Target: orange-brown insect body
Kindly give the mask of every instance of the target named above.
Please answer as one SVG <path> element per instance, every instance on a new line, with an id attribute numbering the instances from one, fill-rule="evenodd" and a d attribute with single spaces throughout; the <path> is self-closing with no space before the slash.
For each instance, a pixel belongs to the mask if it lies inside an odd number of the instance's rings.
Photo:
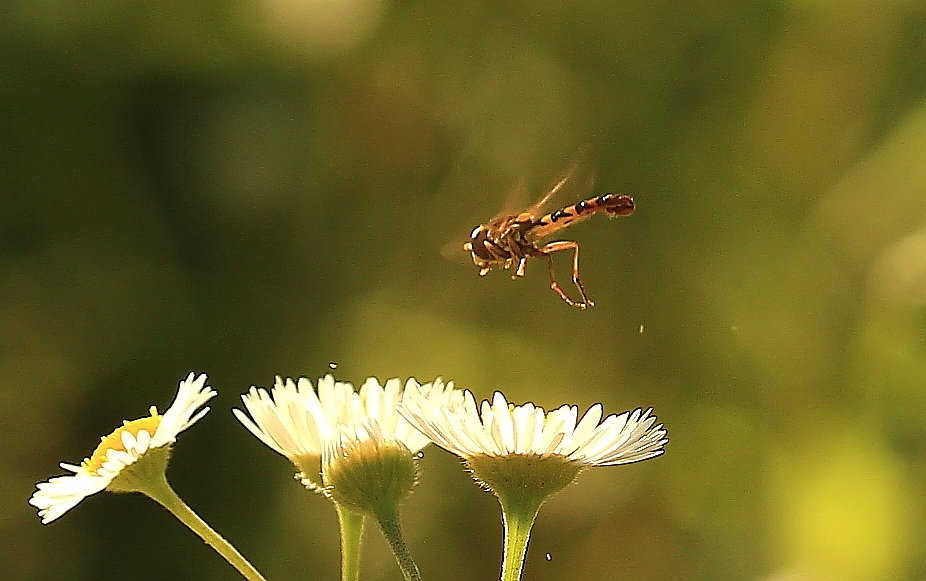
<path id="1" fill-rule="evenodd" d="M 578 243 L 571 241 L 558 241 L 539 246 L 538 240 L 602 211 L 610 216 L 627 216 L 635 210 L 633 197 L 619 194 L 608 194 L 587 199 L 553 212 L 538 217 L 535 210 L 563 185 L 567 178 L 563 178 L 538 204 L 522 214 L 501 216 L 486 224 L 477 227 L 471 232 L 470 240 L 463 245 L 464 250 L 470 252 L 475 265 L 479 267 L 481 276 L 487 274 L 494 265 L 508 270 L 517 265 L 512 278 L 523 277 L 527 258 L 532 257 L 547 259 L 551 287 L 566 303 L 583 309 L 595 305 L 587 297 L 579 275 L 578 260 Z M 573 281 L 581 296 L 581 301 L 574 301 L 565 293 L 556 280 L 550 254 L 564 250 L 573 250 Z"/>

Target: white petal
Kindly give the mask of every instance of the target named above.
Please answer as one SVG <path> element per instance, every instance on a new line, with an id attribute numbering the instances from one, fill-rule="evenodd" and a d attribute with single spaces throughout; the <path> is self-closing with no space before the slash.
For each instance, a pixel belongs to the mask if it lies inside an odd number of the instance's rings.
<path id="1" fill-rule="evenodd" d="M 465 458 L 483 454 L 497 456 L 517 454 L 557 455 L 589 465 L 612 464 L 634 462 L 661 454 L 667 440 L 661 424 L 653 427 L 656 418 L 639 409 L 618 415 L 610 415 L 602 421 L 602 405 L 592 405 L 577 423 L 578 410 L 576 406 L 565 405 L 548 413 L 531 403 L 512 407 L 501 392 L 494 392 L 492 400 L 477 401 L 468 389 L 455 398 L 429 402 L 422 394 L 424 387 L 415 387 L 406 391 L 406 397 L 401 409 L 404 418 L 440 446 Z"/>
<path id="2" fill-rule="evenodd" d="M 174 401 L 163 415 L 151 442 L 150 447 L 159 447 L 174 442 L 178 434 L 191 426 L 208 412 L 208 408 L 197 411 L 206 402 L 218 394 L 205 384 L 207 378 L 205 374 L 201 374 L 197 377 L 191 372 L 186 379 L 180 382 L 177 395 Z"/>

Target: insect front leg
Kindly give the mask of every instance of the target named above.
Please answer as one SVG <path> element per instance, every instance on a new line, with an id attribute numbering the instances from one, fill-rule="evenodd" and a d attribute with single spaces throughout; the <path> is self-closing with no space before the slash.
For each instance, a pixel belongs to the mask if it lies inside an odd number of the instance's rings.
<path id="1" fill-rule="evenodd" d="M 538 250 L 543 254 L 547 260 L 550 279 L 550 287 L 555 292 L 568 304 L 583 309 L 594 306 L 594 302 L 588 299 L 583 285 L 581 281 L 579 270 L 579 246 L 577 242 L 571 241 L 559 241 L 549 243 Z M 556 280 L 551 255 L 552 253 L 566 250 L 573 250 L 574 254 L 573 259 L 573 267 L 572 280 L 581 295 L 582 302 L 577 302 L 568 297 Z"/>

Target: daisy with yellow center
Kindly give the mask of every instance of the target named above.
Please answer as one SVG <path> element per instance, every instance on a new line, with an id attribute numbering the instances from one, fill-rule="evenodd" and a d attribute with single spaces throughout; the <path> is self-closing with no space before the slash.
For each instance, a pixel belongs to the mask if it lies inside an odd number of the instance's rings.
<path id="1" fill-rule="evenodd" d="M 623 464 L 641 461 L 664 453 L 667 432 L 651 413 L 640 409 L 602 418 L 603 413 L 601 404 L 593 405 L 579 420 L 577 407 L 566 405 L 549 412 L 530 403 L 518 406 L 509 404 L 502 392 L 495 392 L 491 402 L 485 400 L 478 406 L 472 393 L 465 390 L 462 401 L 439 407 L 410 389 L 399 411 L 413 425 L 438 445 L 462 458 L 478 483 L 498 497 L 502 509 L 505 529 L 505 545 L 501 581 L 519 580 L 532 526 L 540 507 L 545 500 L 571 483 L 579 473 L 587 467 Z"/>
<path id="2" fill-rule="evenodd" d="M 234 410 L 235 415 L 244 426 L 269 447 L 291 461 L 300 472 L 296 475 L 308 489 L 318 492 L 334 501 L 341 526 L 342 580 L 356 580 L 359 575 L 359 550 L 365 516 L 371 516 L 376 520 L 392 546 L 406 579 L 419 579 L 417 568 L 405 548 L 398 525 L 397 507 L 409 494 L 417 478 L 415 455 L 431 441 L 406 421 L 396 410 L 409 390 L 436 405 L 461 399 L 461 393 L 439 379 L 423 385 L 411 378 L 403 384 L 399 379 L 391 379 L 381 385 L 377 379 L 369 377 L 357 392 L 350 383 L 336 382 L 330 374 L 318 381 L 316 390 L 307 378 L 284 380 L 277 377 L 272 391 L 253 387 L 241 398 L 250 417 L 241 410 Z"/>
<path id="3" fill-rule="evenodd" d="M 166 469 L 171 449 L 178 435 L 201 419 L 210 409 L 203 404 L 218 394 L 205 384 L 207 375 L 190 373 L 185 380 L 181 381 L 174 401 L 162 416 L 153 405 L 150 409 L 150 416 L 130 421 L 124 421 L 122 426 L 103 438 L 92 454 L 78 465 L 60 463 L 61 467 L 73 474 L 53 478 L 39 484 L 29 503 L 38 509 L 38 513 L 44 525 L 54 521 L 87 497 L 103 490 L 114 492 L 141 492 L 169 510 L 232 564 L 246 579 L 259 580 L 264 579 L 238 552 L 194 513 L 176 494 L 166 481 Z"/>

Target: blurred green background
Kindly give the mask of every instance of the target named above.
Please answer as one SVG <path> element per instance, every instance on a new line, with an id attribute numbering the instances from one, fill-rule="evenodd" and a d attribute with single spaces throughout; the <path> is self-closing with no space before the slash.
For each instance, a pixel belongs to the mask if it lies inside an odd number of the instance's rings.
<path id="1" fill-rule="evenodd" d="M 138 495 L 97 494 L 46 528 L 26 503 L 35 483 L 59 473 L 58 461 L 77 462 L 122 421 L 170 404 L 177 382 L 191 370 L 207 372 L 218 393 L 208 417 L 180 438 L 168 475 L 180 494 L 273 580 L 338 578 L 337 525 L 330 505 L 301 491 L 287 464 L 238 425 L 230 412 L 250 385 L 271 385 L 274 374 L 317 377 L 337 363 L 337 378 L 358 384 L 369 375 L 451 379 L 485 397 L 500 388 L 515 402 L 603 404 L 608 413 L 652 405 L 672 438 L 665 456 L 636 465 L 590 470 L 546 505 L 534 529 L 524 579 L 857 581 L 926 579 L 926 43 L 926 5 L 922 1 L 466 2 L 429 1 L 73 2 L 11 0 L 0 6 L 0 241 L 2 353 L 0 505 L 3 579 L 233 579 L 233 571 L 164 510 Z M 526 205 L 580 156 L 594 188 L 574 179 L 564 203 L 611 190 L 634 195 L 638 212 L 620 220 L 593 219 L 562 234 L 581 243 L 583 282 L 598 306 L 585 312 L 565 306 L 548 288 L 544 264 L 534 260 L 518 282 L 496 271 L 481 279 L 459 246 L 473 227 L 502 209 L 522 183 Z M 408 541 L 427 580 L 497 579 L 502 528 L 495 499 L 474 487 L 453 456 L 430 447 L 419 487 L 403 509 Z M 381 534 L 368 530 L 363 579 L 401 578 Z M 556 262 L 565 283 L 569 257 Z"/>

